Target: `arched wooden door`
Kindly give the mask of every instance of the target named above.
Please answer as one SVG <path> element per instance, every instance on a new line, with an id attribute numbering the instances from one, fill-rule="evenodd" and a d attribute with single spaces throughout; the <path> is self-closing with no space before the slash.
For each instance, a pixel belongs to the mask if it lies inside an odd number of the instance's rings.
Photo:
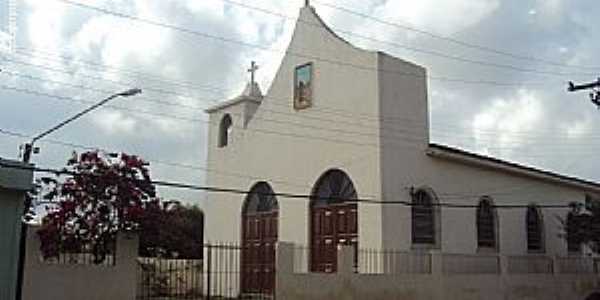
<path id="1" fill-rule="evenodd" d="M 357 250 L 358 242 L 358 229 L 357 204 L 354 202 L 348 202 L 347 199 L 357 199 L 357 193 L 351 180 L 342 170 L 330 170 L 323 175 L 317 182 L 313 190 L 310 206 L 310 268 L 311 272 L 322 272 L 329 273 L 336 272 L 337 268 L 337 245 L 353 245 Z"/>
<path id="2" fill-rule="evenodd" d="M 278 239 L 278 204 L 272 188 L 266 182 L 260 182 L 253 186 L 244 203 L 242 211 L 242 240 L 241 263 L 241 292 L 246 295 L 251 294 L 271 294 L 274 292 L 275 280 L 275 246 Z"/>

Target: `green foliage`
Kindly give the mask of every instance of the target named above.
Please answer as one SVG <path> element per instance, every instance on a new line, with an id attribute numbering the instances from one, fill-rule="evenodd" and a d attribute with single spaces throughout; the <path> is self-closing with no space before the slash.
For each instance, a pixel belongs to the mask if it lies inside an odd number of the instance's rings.
<path id="1" fill-rule="evenodd" d="M 140 246 L 139 251 L 140 256 L 149 257 L 167 257 L 191 259 L 201 259 L 203 251 L 203 224 L 204 216 L 202 211 L 196 206 L 185 206 L 175 203 L 168 203 L 163 206 L 163 209 L 153 209 L 148 211 L 141 223 L 142 227 L 140 238 Z"/>
<path id="2" fill-rule="evenodd" d="M 588 197 L 585 204 L 577 203 L 572 203 L 569 215 L 563 223 L 565 228 L 566 238 L 569 242 L 576 244 L 586 244 L 590 249 L 596 253 L 600 253 L 600 202 L 594 199 Z"/>

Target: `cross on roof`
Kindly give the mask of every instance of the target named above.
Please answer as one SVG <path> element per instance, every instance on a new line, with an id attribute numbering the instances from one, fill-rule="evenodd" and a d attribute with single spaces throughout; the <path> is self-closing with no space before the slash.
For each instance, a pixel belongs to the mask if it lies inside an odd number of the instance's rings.
<path id="1" fill-rule="evenodd" d="M 255 73 L 259 68 L 259 67 L 254 60 L 251 63 L 251 67 L 247 70 L 250 74 L 251 72 L 251 85 L 254 85 L 255 81 Z"/>

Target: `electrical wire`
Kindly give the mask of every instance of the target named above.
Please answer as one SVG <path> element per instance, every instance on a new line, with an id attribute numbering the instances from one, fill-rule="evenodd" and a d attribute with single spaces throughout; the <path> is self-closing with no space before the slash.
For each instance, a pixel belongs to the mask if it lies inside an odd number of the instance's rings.
<path id="1" fill-rule="evenodd" d="M 157 186 L 208 192 L 213 193 L 226 193 L 242 195 L 254 194 L 254 193 L 267 196 L 272 196 L 293 199 L 316 200 L 326 200 L 341 201 L 349 203 L 358 203 L 384 205 L 423 206 L 410 201 L 406 201 L 396 200 L 392 201 L 388 200 L 379 200 L 372 198 L 348 198 L 330 197 L 282 192 L 267 193 L 263 192 L 255 192 L 241 189 L 210 186 L 205 186 L 176 182 L 158 180 L 154 180 L 150 182 Z M 63 169 L 55 169 L 38 167 L 27 165 L 20 165 L 8 164 L 0 161 L 0 167 L 15 169 L 26 170 L 36 172 L 49 173 L 57 175 L 81 175 L 83 174 Z M 450 203 L 440 202 L 430 203 L 431 206 L 447 208 L 478 208 L 480 205 Z M 510 204 L 505 204 L 499 205 L 495 204 L 491 206 L 497 209 L 519 209 L 531 207 L 530 205 Z M 549 209 L 554 208 L 570 208 L 572 205 L 555 205 L 541 204 L 536 207 Z"/>
<path id="2" fill-rule="evenodd" d="M 327 25 L 331 30 L 337 33 L 341 33 L 368 41 L 390 45 L 396 48 L 407 50 L 413 52 L 435 56 L 454 61 L 502 69 L 519 72 L 563 77 L 564 76 L 596 76 L 598 73 L 590 73 L 559 72 L 524 68 L 519 66 L 497 63 L 473 59 L 454 55 L 450 55 L 442 52 L 410 46 L 387 40 L 379 39 L 357 33 L 333 26 Z M 283 14 L 283 13 L 230 0 L 220 0 L 223 2 L 236 6 L 242 7 L 251 10 L 259 11 L 263 13 L 280 17 L 292 21 L 294 21 L 318 28 L 322 27 L 322 24 L 311 22 Z"/>
<path id="3" fill-rule="evenodd" d="M 273 183 L 304 188 L 312 188 L 308 185 L 301 185 L 285 181 L 238 173 L 207 168 L 174 162 L 163 161 L 151 159 L 147 162 L 161 164 L 174 167 L 195 170 L 200 170 L 212 173 L 235 177 L 243 178 L 245 179 L 267 181 Z M 97 147 L 87 146 L 70 142 L 66 142 L 54 139 L 44 139 L 41 142 L 90 151 L 99 151 L 103 153 L 116 153 L 119 151 L 113 151 Z M 545 194 L 539 192 L 525 193 L 521 191 L 524 188 L 515 188 L 513 184 L 509 187 L 505 188 L 500 188 L 489 191 L 486 191 L 485 195 L 490 196 L 531 195 L 540 195 Z M 435 194 L 446 199 L 477 199 L 481 198 L 483 194 L 446 193 L 439 191 Z M 32 136 L 3 129 L 0 128 L 0 134 L 23 138 L 31 138 Z M 425 184 L 414 184 L 414 186 L 420 186 Z M 514 192 L 518 190 L 520 192 Z"/>
<path id="4" fill-rule="evenodd" d="M 473 84 L 503 86 L 513 86 L 534 85 L 534 83 L 510 82 L 503 82 L 491 80 L 471 80 L 441 76 L 434 76 L 394 70 L 388 70 L 370 66 L 351 63 L 349 62 L 326 58 L 313 55 L 309 55 L 293 51 L 289 48 L 285 50 L 275 49 L 252 43 L 194 30 L 140 17 L 118 12 L 95 6 L 75 2 L 68 0 L 54 0 L 69 4 L 73 6 L 98 12 L 150 25 L 169 29 L 198 37 L 216 40 L 225 43 L 229 43 L 251 48 L 278 53 L 284 53 L 293 56 L 341 66 L 354 68 L 360 70 L 387 73 L 419 78 L 441 81 L 462 83 L 465 84 Z M 537 84 L 545 85 L 549 83 L 548 82 L 541 82 Z"/>
<path id="5" fill-rule="evenodd" d="M 492 47 L 474 44 L 475 43 L 470 43 L 457 39 L 437 34 L 411 26 L 404 25 L 393 22 L 380 19 L 368 14 L 355 11 L 348 8 L 318 0 L 312 0 L 315 2 L 327 7 L 376 22 L 382 24 L 393 27 L 414 32 L 461 46 L 485 52 L 503 56 L 515 59 L 529 62 L 533 61 L 555 66 L 573 68 L 593 70 L 600 70 L 600 67 L 591 67 L 587 66 L 571 65 L 544 59 L 538 57 L 533 55 L 522 55 L 503 50 L 500 50 Z"/>

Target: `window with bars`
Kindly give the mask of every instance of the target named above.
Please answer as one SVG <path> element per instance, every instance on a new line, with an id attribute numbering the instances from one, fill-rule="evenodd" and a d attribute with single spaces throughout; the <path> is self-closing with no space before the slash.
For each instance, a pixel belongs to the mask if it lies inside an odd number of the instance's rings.
<path id="1" fill-rule="evenodd" d="M 412 194 L 412 204 L 411 208 L 412 216 L 412 244 L 429 244 L 433 245 L 436 244 L 435 219 L 435 213 L 432 196 L 426 190 L 418 190 Z"/>
<path id="2" fill-rule="evenodd" d="M 581 242 L 580 238 L 577 233 L 577 229 L 576 218 L 572 213 L 568 213 L 566 223 L 566 233 L 567 245 L 567 249 L 569 253 L 581 253 Z"/>
<path id="3" fill-rule="evenodd" d="M 486 197 L 480 200 L 477 210 L 476 215 L 477 239 L 477 244 L 479 248 L 486 248 L 495 249 L 497 248 L 496 233 L 496 220 L 495 209 L 492 204 L 490 199 Z"/>
<path id="4" fill-rule="evenodd" d="M 526 219 L 527 241 L 527 248 L 529 252 L 540 252 L 544 251 L 543 230 L 543 223 L 541 214 L 537 206 L 531 205 L 527 208 Z"/>

